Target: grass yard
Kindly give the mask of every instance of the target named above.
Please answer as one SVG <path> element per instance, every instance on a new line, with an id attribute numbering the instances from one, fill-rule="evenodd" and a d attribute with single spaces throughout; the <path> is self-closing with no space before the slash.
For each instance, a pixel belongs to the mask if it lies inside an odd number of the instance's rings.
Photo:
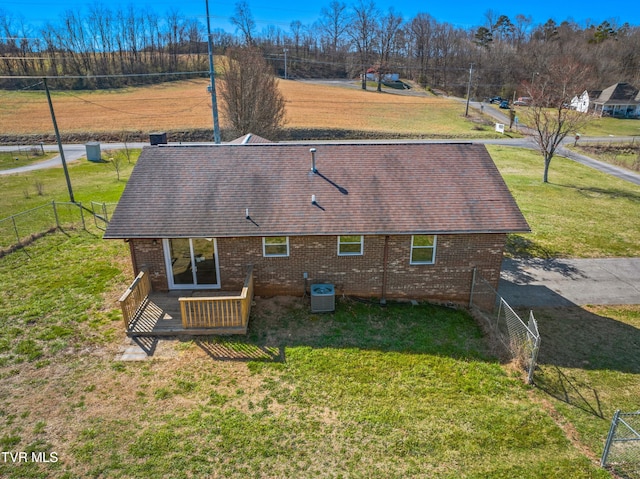
<path id="1" fill-rule="evenodd" d="M 24 166 L 49 159 L 57 155 L 55 153 L 43 152 L 37 147 L 33 148 L 16 150 L 8 152 L 0 151 L 0 170 L 5 170 Z"/>
<path id="2" fill-rule="evenodd" d="M 64 175 L 63 168 L 59 167 L 12 175 L 2 176 L 3 193 L 0 197 L 0 219 L 36 207 L 53 200 L 58 201 L 69 201 L 69 196 Z M 89 162 L 85 160 L 69 163 L 68 168 L 76 201 L 87 203 L 91 201 L 110 202 L 117 202 L 122 194 L 127 180 L 140 153 L 140 150 L 131 150 L 131 157 L 128 161 L 123 150 L 118 150 L 113 152 L 103 151 L 103 157 L 121 157 L 120 181 L 118 181 L 116 171 L 109 162 L 101 163 Z"/>
<path id="3" fill-rule="evenodd" d="M 126 244 L 99 240 L 84 232 L 50 235 L 29 246 L 29 258 L 21 251 L 0 260 L 0 357 L 0 442 L 3 451 L 32 451 L 57 455 L 56 463 L 0 463 L 0 476 L 10 478 L 45 477 L 305 477 L 580 478 L 609 477 L 571 443 L 543 404 L 521 380 L 490 355 L 479 328 L 466 312 L 428 305 L 391 304 L 387 307 L 341 299 L 335 314 L 312 315 L 299 298 L 257 299 L 247 338 L 208 338 L 186 342 L 163 341 L 158 345 L 154 359 L 139 364 L 114 361 L 124 341 L 120 316 L 112 303 L 127 283 Z"/>
<path id="4" fill-rule="evenodd" d="M 107 242 L 85 231 L 47 236 L 0 260 L 0 444 L 4 451 L 56 452 L 58 463 L 0 463 L 0 476 L 11 478 L 38 477 L 333 477 L 604 478 L 610 475 L 596 466 L 614 409 L 632 408 L 639 391 L 636 355 L 639 307 L 537 310 L 543 341 L 536 390 L 524 385 L 517 374 L 491 356 L 478 326 L 466 313 L 433 306 L 391 305 L 387 308 L 343 300 L 334 315 L 311 315 L 298 299 L 258 299 L 247 338 L 159 343 L 154 359 L 140 364 L 115 361 L 125 342 L 116 300 L 131 279 L 127 245 L 119 241 Z M 539 174 L 527 173 L 537 159 L 528 152 L 490 147 L 514 194 L 540 187 Z M 121 184 L 103 164 L 78 164 L 71 169 L 81 199 L 97 193 L 117 197 Z M 553 180 L 591 176 L 570 162 L 553 171 Z M 66 193 L 61 170 L 48 189 L 53 196 Z M 589 196 L 579 195 L 561 201 L 590 202 Z M 533 197 L 532 193 L 518 198 L 524 210 Z M 555 223 L 559 237 L 564 233 L 564 221 Z M 559 192 L 573 192 L 577 189 L 562 187 Z"/>
<path id="5" fill-rule="evenodd" d="M 536 151 L 500 146 L 488 146 L 489 151 L 532 229 L 532 233 L 524 235 L 511 235 L 510 253 L 527 254 L 538 257 L 640 257 L 640 186 L 623 181 L 561 157 L 553 157 L 551 164 L 548 184 L 542 183 L 543 159 Z"/>
<path id="6" fill-rule="evenodd" d="M 620 119 L 608 117 L 601 118 L 594 118 L 587 126 L 584 130 L 580 132 L 582 136 L 597 136 L 595 137 L 610 136 L 617 137 L 624 136 L 640 136 L 640 120 L 636 119 Z"/>
<path id="7" fill-rule="evenodd" d="M 542 338 L 538 370 L 534 376 L 541 400 L 550 400 L 569 427 L 568 432 L 597 456 L 601 455 L 609 425 L 616 409 L 626 412 L 637 411 L 640 394 L 640 360 L 637 353 L 640 342 L 640 305 L 627 306 L 595 306 L 541 310 L 535 312 Z"/>

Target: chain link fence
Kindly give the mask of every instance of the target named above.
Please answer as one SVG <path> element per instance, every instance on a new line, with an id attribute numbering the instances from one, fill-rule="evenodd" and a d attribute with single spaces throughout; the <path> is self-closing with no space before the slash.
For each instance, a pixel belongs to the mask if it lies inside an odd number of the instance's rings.
<path id="1" fill-rule="evenodd" d="M 39 238 L 58 229 L 64 229 L 81 228 L 87 230 L 92 220 L 99 229 L 104 230 L 109 218 L 115 207 L 115 203 L 101 203 L 91 202 L 91 208 L 86 208 L 81 203 L 59 202 L 54 201 L 0 220 L 0 257 L 10 253 L 27 245 Z"/>
<path id="2" fill-rule="evenodd" d="M 492 340 L 502 345 L 505 352 L 528 373 L 528 383 L 533 383 L 533 378 L 540 346 L 540 336 L 535 318 L 531 310 L 526 322 L 514 311 L 504 298 L 500 296 L 490 283 L 483 278 L 478 271 L 474 269 L 470 301 L 470 309 L 481 317 L 487 326 Z"/>
<path id="3" fill-rule="evenodd" d="M 606 442 L 601 460 L 601 466 L 610 470 L 620 477 L 627 478 L 640 478 L 640 411 L 624 413 L 617 409 L 614 415 Z"/>

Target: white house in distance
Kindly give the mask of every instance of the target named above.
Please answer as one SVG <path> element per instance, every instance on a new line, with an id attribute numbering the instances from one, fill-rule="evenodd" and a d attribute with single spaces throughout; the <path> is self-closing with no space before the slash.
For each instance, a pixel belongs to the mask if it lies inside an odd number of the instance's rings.
<path id="1" fill-rule="evenodd" d="M 590 97 L 589 93 L 586 89 L 581 95 L 577 95 L 573 97 L 570 104 L 570 108 L 582 113 L 585 113 L 589 111 Z"/>
<path id="2" fill-rule="evenodd" d="M 589 91 L 585 90 L 581 95 L 574 97 L 571 101 L 570 107 L 580 112 L 591 112 L 596 115 L 601 116 L 610 116 L 620 118 L 636 118 L 640 117 L 640 91 L 632 85 L 624 82 L 619 82 L 601 91 Z"/>

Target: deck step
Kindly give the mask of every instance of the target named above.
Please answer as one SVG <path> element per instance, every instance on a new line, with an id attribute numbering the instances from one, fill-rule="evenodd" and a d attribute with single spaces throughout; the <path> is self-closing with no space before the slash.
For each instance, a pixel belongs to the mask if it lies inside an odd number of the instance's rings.
<path id="1" fill-rule="evenodd" d="M 127 336 L 132 337 L 147 337 L 170 336 L 186 336 L 219 335 L 246 335 L 247 331 L 247 327 L 227 327 L 225 328 L 193 328 L 189 329 L 181 328 L 175 328 L 157 329 L 150 331 L 140 331 L 130 330 L 126 331 Z"/>

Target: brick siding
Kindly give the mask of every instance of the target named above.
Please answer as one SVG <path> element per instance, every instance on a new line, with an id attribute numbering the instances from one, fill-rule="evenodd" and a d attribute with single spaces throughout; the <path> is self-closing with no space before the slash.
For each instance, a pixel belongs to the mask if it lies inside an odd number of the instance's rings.
<path id="1" fill-rule="evenodd" d="M 254 265 L 255 294 L 259 296 L 286 295 L 302 295 L 311 284 L 325 282 L 335 284 L 337 294 L 381 298 L 383 291 L 385 236 L 364 236 L 364 254 L 359 256 L 337 256 L 337 236 L 300 236 L 289 238 L 290 253 L 288 257 L 262 257 L 262 237 L 217 238 L 217 247 L 222 290 L 239 291 L 244 281 L 248 263 Z M 423 299 L 445 303 L 468 304 L 473 271 L 476 266 L 480 274 L 497 289 L 506 234 L 468 234 L 464 235 L 438 235 L 435 265 L 410 265 L 411 235 L 393 235 L 389 236 L 385 296 L 390 299 L 397 298 Z M 149 270 L 154 290 L 168 290 L 162 240 L 131 239 L 132 256 L 135 272 L 145 267 Z M 303 276 L 304 272 L 308 277 L 306 281 Z"/>

